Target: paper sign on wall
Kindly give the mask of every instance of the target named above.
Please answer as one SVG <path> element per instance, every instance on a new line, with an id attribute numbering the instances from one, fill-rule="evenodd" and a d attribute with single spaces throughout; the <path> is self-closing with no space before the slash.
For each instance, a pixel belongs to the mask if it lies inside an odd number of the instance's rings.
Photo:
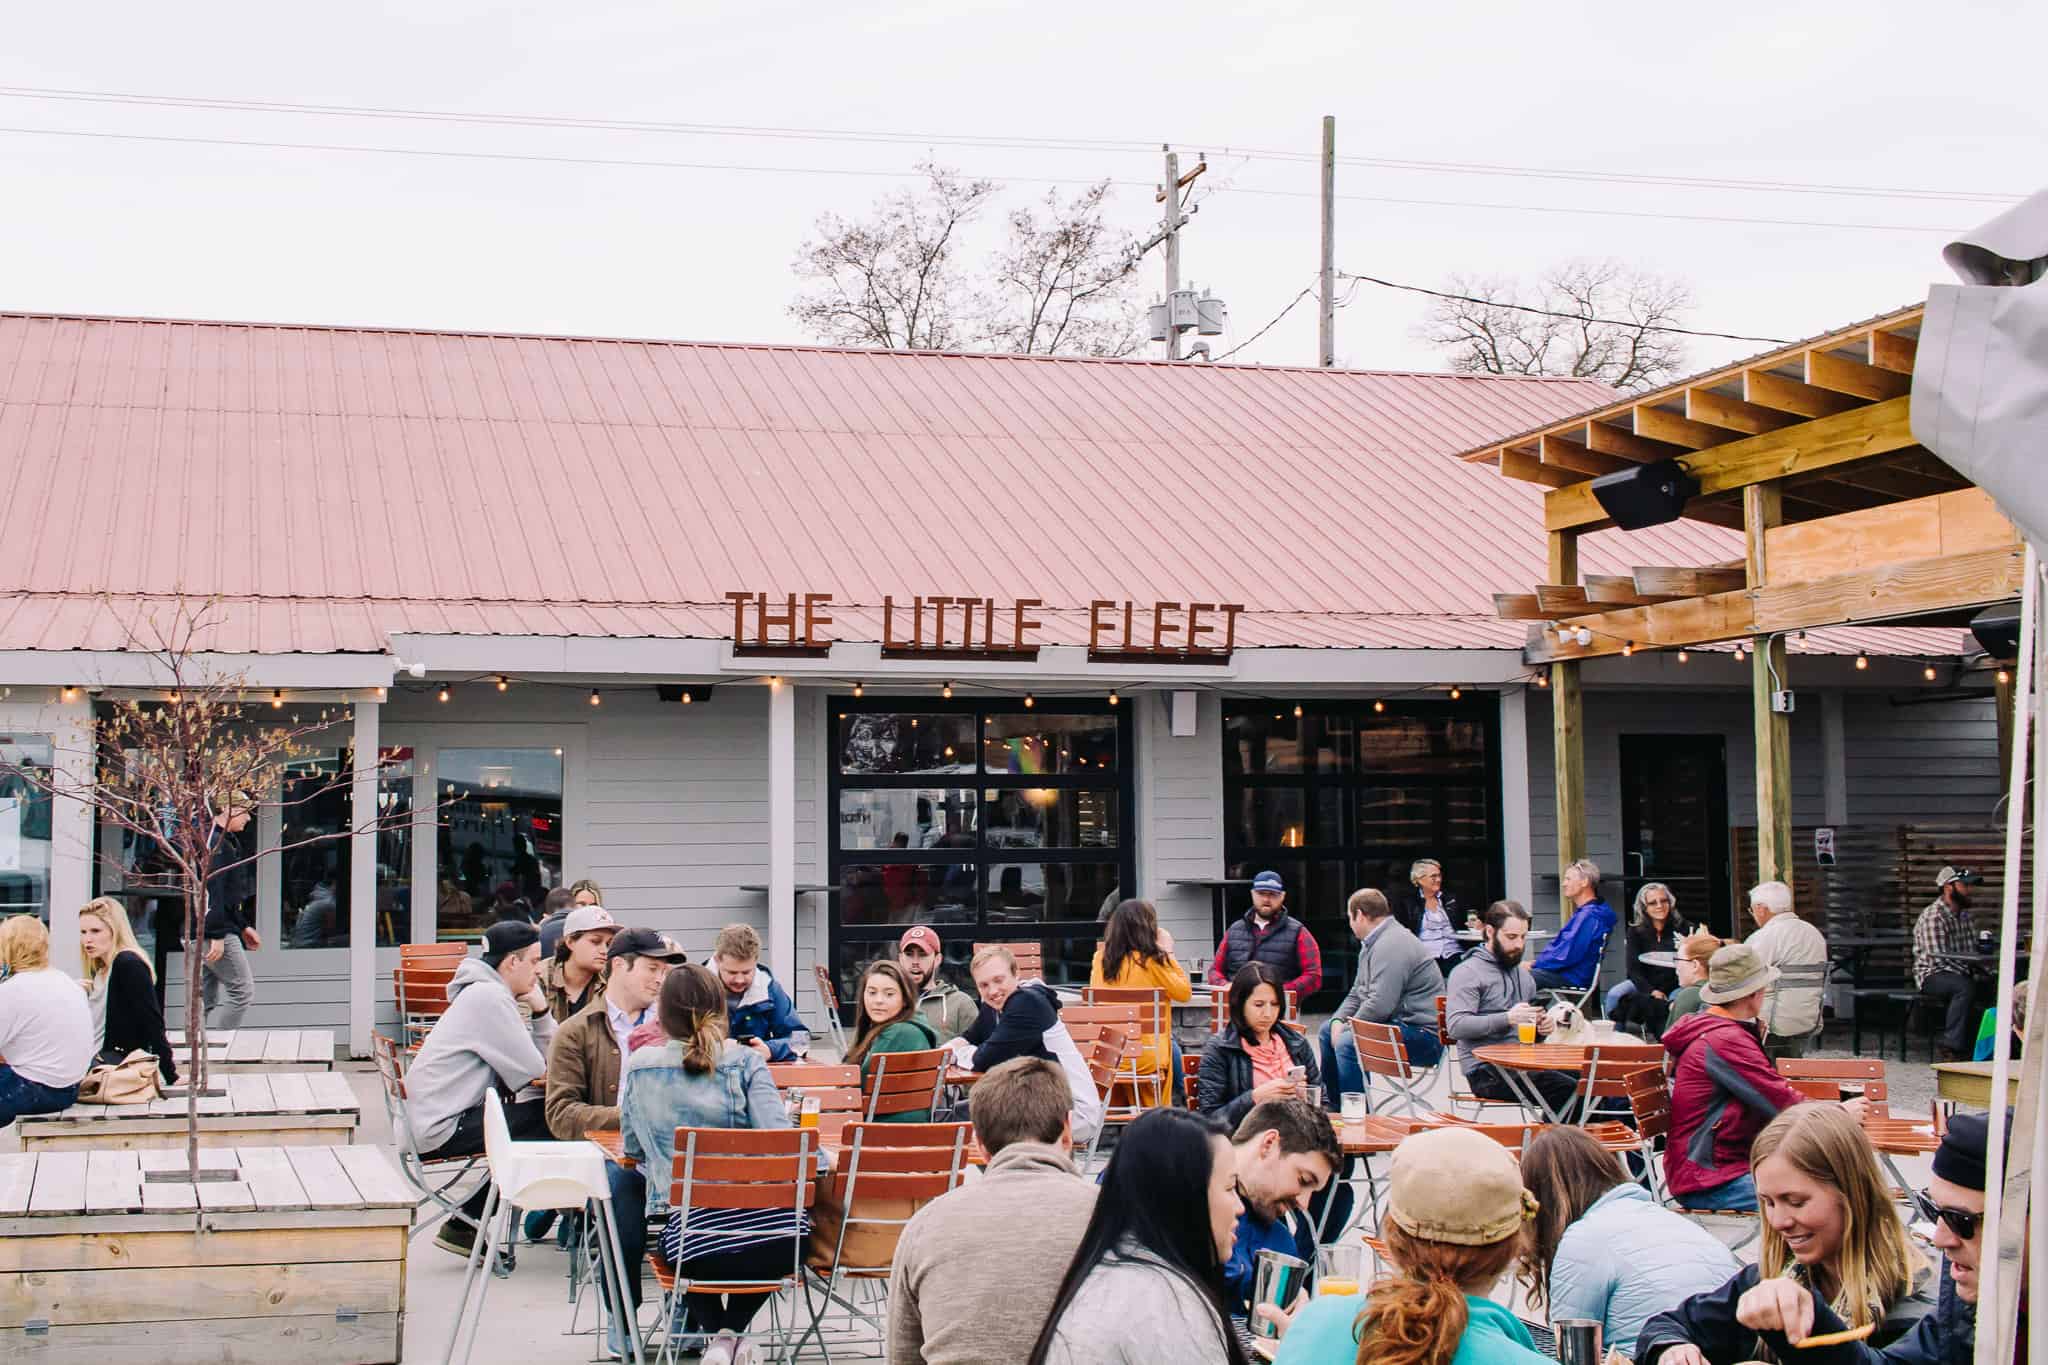
<path id="1" fill-rule="evenodd" d="M 0 798 L 0 870 L 16 871 L 21 869 L 21 826 L 23 802 L 20 798 Z"/>
<path id="2" fill-rule="evenodd" d="M 1814 833 L 1816 862 L 1823 866 L 1833 865 L 1836 861 L 1835 829 L 1831 827 L 1817 827 Z"/>

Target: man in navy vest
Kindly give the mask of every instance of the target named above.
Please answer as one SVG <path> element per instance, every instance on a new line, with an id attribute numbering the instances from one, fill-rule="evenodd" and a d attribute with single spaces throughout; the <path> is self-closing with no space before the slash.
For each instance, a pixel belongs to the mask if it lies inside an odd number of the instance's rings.
<path id="1" fill-rule="evenodd" d="M 1304 924 L 1284 911 L 1285 889 L 1281 877 L 1271 870 L 1259 872 L 1252 882 L 1252 909 L 1229 925 L 1208 974 L 1211 984 L 1227 986 L 1238 971 L 1249 962 L 1258 961 L 1272 968 L 1298 1002 L 1321 988 L 1322 972 L 1319 945 Z"/>

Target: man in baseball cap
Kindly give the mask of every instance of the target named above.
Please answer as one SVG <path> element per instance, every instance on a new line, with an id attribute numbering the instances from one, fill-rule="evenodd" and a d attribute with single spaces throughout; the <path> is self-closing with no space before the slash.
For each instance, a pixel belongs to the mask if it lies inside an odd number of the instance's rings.
<path id="1" fill-rule="evenodd" d="M 599 993 L 610 942 L 621 926 L 602 905 L 586 905 L 573 908 L 563 922 L 559 943 L 546 963 L 541 982 L 551 1013 L 557 1022 L 565 1022 L 587 1006 L 594 993 Z"/>
<path id="2" fill-rule="evenodd" d="M 977 1020 L 981 1008 L 978 1000 L 948 981 L 941 972 L 943 949 L 938 933 L 928 925 L 913 925 L 900 937 L 898 962 L 918 993 L 917 1007 L 923 1019 L 933 1030 L 942 1044 L 966 1032 Z"/>
<path id="3" fill-rule="evenodd" d="M 1285 911 L 1286 886 L 1277 872 L 1267 869 L 1256 874 L 1251 883 L 1252 908 L 1241 918 L 1230 924 L 1218 949 L 1209 973 L 1210 984 L 1228 985 L 1237 972 L 1250 961 L 1259 961 L 1274 969 L 1287 990 L 1301 1000 L 1319 989 L 1323 980 L 1319 946 L 1307 927 Z"/>
<path id="4" fill-rule="evenodd" d="M 1945 1019 L 1941 1043 L 1949 1061 L 1970 1057 L 1979 1020 L 1985 1000 L 1987 976 L 1977 958 L 1981 951 L 1977 932 L 1970 916 L 1971 890 L 1982 878 L 1974 869 L 1944 866 L 1937 876 L 1937 898 L 1920 913 L 1914 924 L 1914 974 L 1919 991 L 1944 1002 Z"/>

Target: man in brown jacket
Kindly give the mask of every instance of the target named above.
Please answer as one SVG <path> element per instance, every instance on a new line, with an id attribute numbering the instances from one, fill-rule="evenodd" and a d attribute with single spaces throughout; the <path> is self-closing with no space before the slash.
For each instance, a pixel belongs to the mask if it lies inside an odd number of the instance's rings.
<path id="1" fill-rule="evenodd" d="M 1094 1209 L 1097 1187 L 1081 1178 L 1072 1164 L 1069 1113 L 1072 1099 L 1066 1075 L 1057 1063 L 1023 1056 L 990 1069 L 971 1091 L 971 1121 L 990 1159 L 984 1177 L 931 1201 L 909 1221 L 898 1245 L 889 1284 L 889 1365 L 976 1365 L 990 1361 L 1022 1361 L 1029 1356 Z"/>
<path id="2" fill-rule="evenodd" d="M 627 928 L 612 938 L 603 986 L 578 1013 L 561 1025 L 548 1049 L 544 1115 L 554 1138 L 566 1141 L 584 1138 L 591 1129 L 619 1129 L 621 1076 L 627 1034 L 649 1018 L 668 970 L 685 956 L 677 945 L 653 929 Z M 629 1270 L 631 1303 L 639 1306 L 646 1235 L 646 1185 L 640 1171 L 607 1162 L 613 1208 L 623 1259 Z M 613 1331 L 615 1350 L 623 1339 Z"/>

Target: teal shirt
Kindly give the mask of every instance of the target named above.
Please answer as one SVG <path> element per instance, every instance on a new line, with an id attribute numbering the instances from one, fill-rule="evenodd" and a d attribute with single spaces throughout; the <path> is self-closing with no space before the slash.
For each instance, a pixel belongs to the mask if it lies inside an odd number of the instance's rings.
<path id="1" fill-rule="evenodd" d="M 1358 1345 L 1353 1333 L 1355 1319 L 1366 1303 L 1362 1295 L 1317 1297 L 1294 1319 L 1277 1355 L 1275 1365 L 1350 1365 L 1358 1359 Z M 1528 1331 L 1511 1312 L 1489 1299 L 1466 1295 L 1470 1317 L 1452 1361 L 1452 1365 L 1557 1365 L 1554 1361 L 1538 1352 Z"/>

